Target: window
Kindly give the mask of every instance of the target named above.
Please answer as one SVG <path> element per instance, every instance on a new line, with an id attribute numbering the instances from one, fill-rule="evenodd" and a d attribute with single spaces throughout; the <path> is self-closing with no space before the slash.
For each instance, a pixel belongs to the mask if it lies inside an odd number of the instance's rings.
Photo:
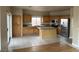
<path id="1" fill-rule="evenodd" d="M 41 24 L 41 18 L 42 20 L 41 16 L 33 16 L 32 19 L 32 26 L 40 26 Z"/>

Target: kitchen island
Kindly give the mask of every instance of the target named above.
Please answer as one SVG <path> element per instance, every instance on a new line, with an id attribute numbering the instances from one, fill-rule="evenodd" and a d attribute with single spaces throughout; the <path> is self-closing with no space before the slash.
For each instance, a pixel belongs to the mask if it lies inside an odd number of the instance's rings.
<path id="1" fill-rule="evenodd" d="M 39 34 L 40 38 L 46 42 L 50 42 L 48 43 L 53 42 L 58 42 L 59 41 L 57 37 L 57 32 L 55 27 L 39 27 Z"/>

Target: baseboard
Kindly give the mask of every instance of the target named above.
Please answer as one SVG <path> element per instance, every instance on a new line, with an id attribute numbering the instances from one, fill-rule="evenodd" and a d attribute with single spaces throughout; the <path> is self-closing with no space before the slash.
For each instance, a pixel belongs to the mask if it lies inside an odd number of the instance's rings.
<path id="1" fill-rule="evenodd" d="M 73 43 L 72 42 L 72 47 L 78 49 L 79 51 L 79 46 Z"/>
<path id="2" fill-rule="evenodd" d="M 64 43 L 70 46 L 79 50 L 79 46 L 75 44 L 71 43 L 73 44 L 71 44 L 67 42 Z"/>

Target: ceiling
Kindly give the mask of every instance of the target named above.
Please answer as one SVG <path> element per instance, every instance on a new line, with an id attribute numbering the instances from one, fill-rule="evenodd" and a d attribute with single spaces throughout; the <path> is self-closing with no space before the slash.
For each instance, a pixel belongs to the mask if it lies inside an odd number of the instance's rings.
<path id="1" fill-rule="evenodd" d="M 71 6 L 15 6 L 18 8 L 25 9 L 23 10 L 35 11 L 45 12 L 56 11 L 63 10 L 71 8 Z"/>

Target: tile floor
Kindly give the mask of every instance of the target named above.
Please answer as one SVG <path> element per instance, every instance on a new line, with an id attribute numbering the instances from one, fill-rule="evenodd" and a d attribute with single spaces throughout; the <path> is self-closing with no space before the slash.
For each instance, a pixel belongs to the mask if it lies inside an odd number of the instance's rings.
<path id="1" fill-rule="evenodd" d="M 59 42 L 60 43 L 65 42 L 66 38 L 59 36 L 57 37 L 58 41 L 53 41 L 52 39 L 48 40 L 44 40 L 42 39 L 38 36 L 25 36 L 27 37 L 22 37 L 14 38 L 10 41 L 9 48 L 9 50 L 18 49 L 25 48 L 29 48 L 30 47 L 42 45 L 51 44 Z M 64 45 L 64 44 L 63 43 L 63 45 Z"/>
<path id="2" fill-rule="evenodd" d="M 53 39 L 48 40 L 44 40 L 42 39 L 38 36 L 27 36 L 25 37 L 20 37 L 11 39 L 9 46 L 9 48 L 14 49 L 22 48 L 27 47 L 25 48 L 29 47 L 36 46 L 40 45 L 53 43 L 58 42 L 56 41 L 51 40 Z"/>

